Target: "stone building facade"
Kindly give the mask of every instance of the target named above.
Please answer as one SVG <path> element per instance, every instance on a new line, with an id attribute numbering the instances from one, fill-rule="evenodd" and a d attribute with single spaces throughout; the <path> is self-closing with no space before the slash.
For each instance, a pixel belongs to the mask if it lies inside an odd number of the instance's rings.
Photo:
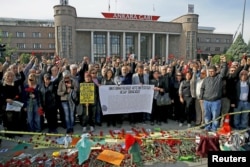
<path id="1" fill-rule="evenodd" d="M 33 20 L 0 18 L 0 30 L 2 33 L 2 41 L 7 43 L 8 37 L 12 36 L 10 47 L 17 47 L 17 53 L 24 53 L 47 54 L 52 56 L 56 54 L 62 57 L 68 58 L 71 62 L 81 61 L 83 56 L 89 56 L 93 62 L 98 61 L 101 57 L 114 56 L 124 59 L 131 55 L 140 60 L 159 59 L 168 61 L 173 58 L 180 58 L 188 60 L 195 59 L 201 57 L 205 57 L 210 54 L 221 54 L 231 45 L 233 36 L 232 34 L 217 34 L 212 32 L 211 27 L 199 28 L 199 15 L 190 13 L 181 16 L 169 22 L 155 21 L 97 18 L 78 17 L 76 9 L 68 4 L 68 1 L 62 0 L 61 4 L 54 6 L 54 20 Z"/>

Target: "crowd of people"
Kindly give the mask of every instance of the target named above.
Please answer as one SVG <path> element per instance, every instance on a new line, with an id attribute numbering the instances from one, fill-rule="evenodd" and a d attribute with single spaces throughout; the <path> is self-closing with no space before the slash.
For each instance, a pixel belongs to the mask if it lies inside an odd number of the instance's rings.
<path id="1" fill-rule="evenodd" d="M 57 59 L 48 59 L 43 55 L 40 61 L 35 56 L 31 56 L 28 64 L 22 64 L 18 61 L 11 64 L 7 56 L 4 64 L 0 63 L 0 121 L 6 130 L 17 131 L 21 131 L 42 132 L 44 125 L 44 119 L 46 119 L 48 129 L 48 133 L 57 133 L 58 121 L 59 118 L 62 126 L 66 129 L 66 133 L 73 133 L 76 119 L 79 119 L 83 132 L 95 130 L 95 126 L 104 126 L 104 121 L 108 126 L 116 126 L 121 127 L 124 120 L 127 120 L 133 126 L 138 123 L 147 123 L 160 125 L 164 122 L 167 127 L 168 119 L 178 120 L 179 126 L 187 125 L 187 127 L 196 126 L 205 124 L 204 129 L 208 131 L 216 131 L 222 125 L 223 119 L 221 121 L 215 120 L 211 123 L 207 123 L 221 115 L 230 112 L 244 111 L 250 109 L 250 97 L 249 86 L 250 82 L 249 73 L 250 60 L 245 56 L 238 62 L 229 63 L 224 55 L 221 55 L 219 64 L 212 64 L 210 56 L 206 59 L 184 61 L 175 59 L 169 63 L 156 61 L 152 59 L 147 62 L 139 61 L 133 58 L 128 58 L 126 61 L 119 58 L 101 58 L 99 63 L 91 63 L 88 56 L 84 56 L 82 62 L 77 64 L 69 64 L 67 59 L 55 60 Z M 116 114 L 103 116 L 99 96 L 99 87 L 103 85 L 149 85 L 154 85 L 154 93 L 151 114 L 145 113 Z M 79 104 L 80 83 L 94 83 L 95 87 L 95 103 L 87 106 L 83 104 Z M 249 113 L 241 113 L 233 116 L 231 122 L 235 129 L 244 129 L 249 127 Z M 171 100 L 171 104 L 161 105 L 157 105 L 157 98 L 167 93 Z M 8 107 L 15 104 L 15 100 L 24 104 L 19 111 L 13 111 Z"/>

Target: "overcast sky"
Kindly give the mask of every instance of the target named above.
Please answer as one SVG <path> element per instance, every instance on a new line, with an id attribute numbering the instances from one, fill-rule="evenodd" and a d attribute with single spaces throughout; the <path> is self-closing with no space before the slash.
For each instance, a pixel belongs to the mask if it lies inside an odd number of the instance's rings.
<path id="1" fill-rule="evenodd" d="M 199 14 L 199 26 L 207 26 L 216 28 L 215 33 L 226 33 L 235 34 L 238 28 L 239 33 L 243 27 L 239 26 L 242 22 L 244 0 L 74 0 L 69 0 L 69 5 L 75 7 L 77 12 L 77 17 L 95 17 L 102 18 L 101 12 L 108 12 L 109 1 L 110 1 L 110 12 L 138 14 L 154 15 L 159 15 L 160 17 L 159 21 L 170 21 L 182 15 L 187 14 L 188 10 L 188 4 L 194 4 L 194 13 Z M 32 19 L 53 19 L 53 6 L 58 5 L 61 0 L 1 0 L 0 9 L 0 17 Z M 246 43 L 250 40 L 250 0 L 246 0 L 246 4 L 245 23 L 243 36 Z"/>

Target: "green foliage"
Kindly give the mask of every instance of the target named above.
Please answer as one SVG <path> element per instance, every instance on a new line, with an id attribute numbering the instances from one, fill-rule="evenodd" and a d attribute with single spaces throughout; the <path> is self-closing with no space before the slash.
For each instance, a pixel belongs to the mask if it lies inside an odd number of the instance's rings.
<path id="1" fill-rule="evenodd" d="M 219 64 L 220 62 L 220 56 L 222 55 L 214 55 L 212 59 L 212 64 Z M 228 54 L 225 54 L 227 61 L 227 62 L 232 61 L 234 61 L 233 56 Z"/>
<path id="2" fill-rule="evenodd" d="M 32 55 L 24 53 L 20 55 L 19 59 L 21 64 L 27 64 L 30 60 L 30 56 Z"/>
<path id="3" fill-rule="evenodd" d="M 9 56 L 16 52 L 17 51 L 17 47 L 14 48 L 10 46 L 11 41 L 12 37 L 12 34 L 9 34 L 8 38 L 4 41 L 3 42 L 2 35 L 2 30 L 0 30 L 0 43 L 4 43 L 6 45 L 5 49 L 6 47 L 6 51 L 4 52 L 4 56 Z"/>
<path id="4" fill-rule="evenodd" d="M 250 40 L 249 40 L 247 45 L 248 53 L 250 52 Z"/>
<path id="5" fill-rule="evenodd" d="M 242 34 L 239 34 L 236 39 L 235 41 L 230 47 L 227 51 L 226 54 L 228 55 L 232 55 L 235 61 L 236 59 L 236 61 L 240 60 L 243 53 L 247 52 L 247 44 L 245 43 L 243 37 L 242 39 Z"/>
<path id="6" fill-rule="evenodd" d="M 220 61 L 220 55 L 214 55 L 212 58 L 212 64 L 218 64 Z"/>

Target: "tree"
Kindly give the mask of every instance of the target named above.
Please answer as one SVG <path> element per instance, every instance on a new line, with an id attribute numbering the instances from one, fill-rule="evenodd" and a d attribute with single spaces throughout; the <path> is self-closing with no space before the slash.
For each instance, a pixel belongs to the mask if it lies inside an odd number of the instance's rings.
<path id="1" fill-rule="evenodd" d="M 4 61 L 4 57 L 6 56 L 10 56 L 17 51 L 17 48 L 14 48 L 10 46 L 10 45 L 12 38 L 12 34 L 9 34 L 8 38 L 4 40 L 3 39 L 2 34 L 2 30 L 0 30 L 0 44 L 5 44 L 5 47 L 6 51 L 5 51 L 3 56 L 1 57 L 0 61 Z"/>
<path id="2" fill-rule="evenodd" d="M 212 64 L 219 64 L 220 62 L 220 56 L 222 55 L 214 55 L 212 59 Z M 227 62 L 232 61 L 234 60 L 232 55 L 226 54 L 225 54 Z"/>
<path id="3" fill-rule="evenodd" d="M 235 61 L 236 59 L 236 61 L 240 60 L 243 53 L 247 52 L 248 48 L 247 50 L 247 44 L 245 43 L 243 37 L 242 39 L 242 34 L 239 34 L 234 42 L 227 51 L 226 54 L 228 55 L 232 55 Z"/>
<path id="4" fill-rule="evenodd" d="M 30 60 L 30 56 L 32 55 L 24 53 L 20 55 L 19 59 L 21 64 L 27 64 Z"/>

